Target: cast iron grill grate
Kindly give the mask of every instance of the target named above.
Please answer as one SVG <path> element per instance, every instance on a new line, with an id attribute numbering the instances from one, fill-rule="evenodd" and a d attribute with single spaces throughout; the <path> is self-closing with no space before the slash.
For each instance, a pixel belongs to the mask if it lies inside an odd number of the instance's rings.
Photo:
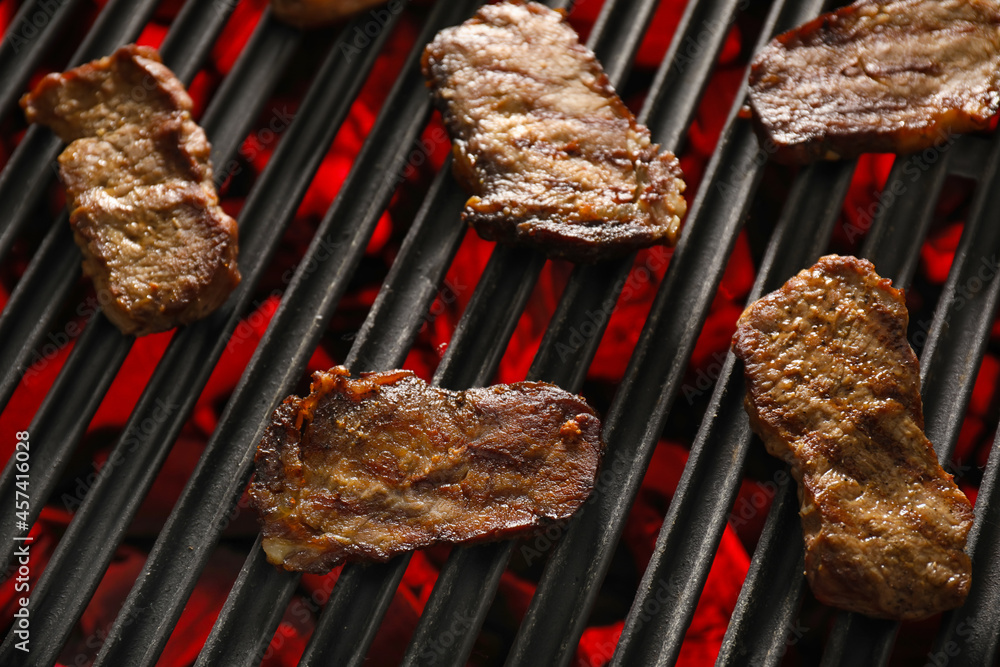
<path id="1" fill-rule="evenodd" d="M 254 450 L 273 407 L 293 388 L 358 267 L 363 251 L 396 187 L 394 179 L 431 114 L 417 60 L 423 45 L 442 27 L 458 23 L 475 11 L 478 0 L 437 1 L 337 199 L 329 209 L 180 500 L 174 508 L 96 661 L 105 665 L 154 665 L 248 479 Z M 225 306 L 206 320 L 176 332 L 112 453 L 119 461 L 91 487 L 31 596 L 33 651 L 16 652 L 12 633 L 0 648 L 0 664 L 52 664 L 90 599 L 249 301 L 306 189 L 392 30 L 387 25 L 350 67 L 342 49 L 364 17 L 342 31 L 240 215 L 242 285 Z M 571 521 L 550 556 L 535 596 L 507 657 L 510 666 L 570 663 L 651 455 L 676 398 L 694 345 L 759 187 L 768 157 L 739 112 L 741 92 L 694 199 L 683 235 L 604 423 L 609 450 L 595 498 Z M 1000 281 L 990 280 L 973 293 L 959 292 L 1000 249 L 1000 227 L 990 221 L 1000 206 L 1000 140 L 963 138 L 874 220 L 862 253 L 898 285 L 909 285 L 946 176 L 957 172 L 978 181 L 977 194 L 921 358 L 927 430 L 943 461 L 950 460 L 997 309 Z M 751 440 L 739 369 L 728 355 L 622 635 L 613 665 L 669 664 L 675 661 L 737 494 Z M 466 231 L 457 223 L 464 199 L 446 168 L 436 177 L 345 363 L 355 371 L 400 367 Z M 719 657 L 719 664 L 778 664 L 805 591 L 794 489 L 785 484 L 775 500 Z M 45 401 L 32 420 L 32 520 L 37 518 L 133 343 L 97 314 L 89 321 Z M 433 379 L 438 385 L 457 389 L 489 383 L 545 262 L 534 252 L 497 247 Z M 406 665 L 465 664 L 511 554 L 510 542 L 453 549 L 403 659 Z M 730 26 L 747 0 L 690 0 L 640 115 L 664 148 L 680 150 Z M 8 403 L 34 351 L 58 319 L 80 269 L 66 221 L 55 220 L 0 317 L 0 401 Z M 971 543 L 975 586 L 966 607 L 946 616 L 933 650 L 954 665 L 992 664 L 1000 634 L 1000 502 L 995 496 L 999 453 L 993 452 L 983 479 Z M 771 290 L 826 251 L 856 165 L 820 164 L 800 171 L 768 243 L 751 298 Z M 265 15 L 201 120 L 213 144 L 213 162 L 225 165 L 249 130 L 251 121 L 289 64 L 302 35 Z M 403 556 L 385 564 L 344 567 L 300 664 L 362 664 L 409 560 Z M 266 565 L 259 544 L 253 547 L 198 660 L 201 665 L 258 664 L 300 579 Z M 603 331 L 587 338 L 567 363 L 557 352 L 594 312 L 611 312 L 635 258 L 574 270 L 528 374 L 579 392 Z M 60 142 L 42 128 L 30 128 L 0 177 L 0 257 L 7 256 L 52 181 Z M 657 0 L 606 0 L 589 40 L 614 82 L 623 83 L 657 5 Z M 0 44 L 1 110 L 7 113 L 78 1 L 25 1 L 8 34 L 43 10 L 51 20 L 18 49 Z M 188 0 L 161 48 L 166 63 L 189 84 L 237 2 Z M 885 664 L 898 627 L 842 613 L 828 640 L 822 664 Z M 83 63 L 135 38 L 159 3 L 110 0 L 69 64 Z M 772 0 L 759 40 L 809 19 L 827 7 L 822 0 Z M 13 559 L 14 516 L 1 512 L 3 566 Z M 9 464 L 0 480 L 3 507 L 13 506 L 15 476 Z M 446 631 L 458 636 L 448 655 L 426 650 Z M 886 187 L 910 177 L 910 160 L 899 159 Z M 681 48 L 698 43 L 697 58 Z"/>

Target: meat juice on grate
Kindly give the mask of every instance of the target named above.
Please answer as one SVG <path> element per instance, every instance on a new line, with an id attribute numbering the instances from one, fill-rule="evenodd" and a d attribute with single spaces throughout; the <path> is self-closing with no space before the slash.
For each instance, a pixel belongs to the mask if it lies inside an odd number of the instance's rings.
<path id="1" fill-rule="evenodd" d="M 342 183 L 420 27 L 416 16 L 406 16 L 351 112 L 310 187 L 272 267 L 258 289 L 254 309 L 239 325 L 130 530 L 60 659 L 69 664 L 92 659 L 145 560 L 146 549 L 173 505 L 277 306 L 280 291 Z M 686 436 L 660 442 L 628 520 L 617 559 L 578 647 L 576 665 L 603 665 L 610 659 L 636 586 L 649 557 L 687 455 Z M 34 528 L 33 577 L 36 581 L 98 467 L 102 464 L 169 341 L 170 332 L 138 340 L 84 437 L 81 460 L 68 474 Z M 311 358 L 308 371 L 329 368 L 342 358 L 371 305 L 408 225 L 449 149 L 436 116 L 421 142 L 427 153 L 408 173 L 388 213 L 381 219 L 350 292 L 343 298 L 324 342 Z M 745 482 L 734 509 L 754 507 L 754 518 L 726 530 L 677 664 L 700 665 L 714 661 L 749 563 L 746 548 L 756 542 L 769 499 L 766 483 Z M 244 503 L 195 589 L 159 662 L 165 666 L 194 662 L 243 562 L 243 549 L 256 534 L 257 523 Z M 608 400 L 623 374 L 669 261 L 670 250 L 655 248 L 640 253 L 589 371 L 587 392 Z M 688 378 L 674 412 L 708 397 L 754 278 L 753 260 L 746 232 L 740 235 L 692 358 Z M 404 366 L 430 379 L 495 246 L 468 233 Z M 746 60 L 738 30 L 733 29 L 680 157 L 692 198 L 740 84 Z M 487 621 L 470 664 L 495 664 L 528 607 L 548 546 L 544 540 L 521 542 L 501 581 L 494 613 Z M 414 554 L 372 647 L 372 665 L 397 664 L 432 590 L 448 549 L 434 548 Z M 564 262 L 550 262 L 542 273 L 501 364 L 497 382 L 523 380 L 572 268 Z M 275 118 L 290 120 L 308 82 L 306 74 L 281 89 L 240 149 L 241 159 L 222 190 L 224 208 L 237 218 L 249 185 L 265 166 L 278 140 L 262 131 Z M 305 575 L 268 649 L 264 665 L 295 665 L 339 574 L 339 568 L 327 575 Z M 984 464 L 997 407 L 999 325 L 978 379 L 956 452 L 957 459 Z M 266 5 L 266 0 L 244 0 L 239 5 L 190 88 L 197 115 L 236 59 Z M 74 335 L 50 337 L 51 353 L 38 358 L 0 418 L 0 434 L 25 429 L 69 353 Z M 869 213 L 893 163 L 890 155 L 862 157 L 833 242 L 860 245 L 848 232 L 871 226 Z M 934 229 L 922 253 L 922 286 L 941 286 L 958 242 L 966 197 L 947 198 L 939 217 L 949 222 Z M 634 80 L 649 81 L 665 51 L 685 5 L 679 0 L 662 1 L 637 57 Z M 181 2 L 166 2 L 138 42 L 157 46 Z M 21 244 L 0 272 L 0 306 L 25 265 L 28 250 Z M 585 38 L 600 8 L 600 0 L 580 0 L 569 20 Z M 5 161 L 20 138 L 21 123 L 8 121 L 0 138 L 0 159 Z M 14 613 L 13 580 L 0 584 L 0 611 Z M 641 106 L 641 96 L 624 87 L 625 101 L 634 110 Z M 14 3 L 0 3 L 0 28 L 11 18 Z M 9 458 L 12 445 L 4 440 L 0 446 Z"/>

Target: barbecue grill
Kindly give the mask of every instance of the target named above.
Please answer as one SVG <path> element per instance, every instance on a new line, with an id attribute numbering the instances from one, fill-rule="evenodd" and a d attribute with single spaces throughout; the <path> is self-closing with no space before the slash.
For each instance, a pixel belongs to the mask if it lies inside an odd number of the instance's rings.
<path id="1" fill-rule="evenodd" d="M 323 219 L 182 495 L 161 531 L 96 660 L 101 665 L 155 664 L 223 529 L 238 508 L 257 444 L 273 408 L 293 389 L 342 298 L 431 113 L 419 65 L 421 48 L 439 29 L 470 17 L 479 0 L 441 1 L 428 10 L 421 32 L 336 200 Z M 100 475 L 92 484 L 29 599 L 31 653 L 20 652 L 12 629 L 0 647 L 0 665 L 52 665 L 84 610 L 250 300 L 306 190 L 401 13 L 386 10 L 386 22 L 362 49 L 350 41 L 373 20 L 365 13 L 342 30 L 239 215 L 243 283 L 218 312 L 175 333 Z M 679 394 L 689 360 L 737 238 L 752 210 L 769 157 L 739 112 L 742 90 L 691 204 L 685 228 L 604 423 L 608 449 L 594 496 L 563 530 L 506 659 L 509 665 L 569 665 L 658 439 Z M 896 159 L 886 190 L 898 183 L 903 194 L 883 202 L 860 251 L 898 286 L 910 285 L 947 176 L 957 173 L 978 183 L 961 240 L 920 353 L 927 432 L 943 463 L 950 462 L 997 311 L 1000 281 L 980 271 L 1000 250 L 1000 226 L 989 222 L 1000 209 L 1000 138 L 968 136 L 926 155 Z M 727 356 L 611 663 L 619 666 L 674 663 L 738 493 L 753 440 L 743 406 L 742 370 Z M 466 232 L 458 219 L 465 199 L 445 167 L 434 180 L 344 364 L 356 372 L 401 366 Z M 750 8 L 765 16 L 758 44 L 830 7 L 820 0 L 690 0 L 640 115 L 661 146 L 680 151 L 732 22 Z M 781 662 L 806 591 L 794 484 L 783 475 L 718 659 L 720 665 L 773 665 Z M 91 317 L 30 425 L 30 524 L 48 499 L 133 343 L 99 314 Z M 436 385 L 458 389 L 490 383 L 546 260 L 532 251 L 496 247 L 433 378 Z M 514 547 L 502 541 L 452 550 L 406 651 L 406 665 L 465 665 Z M 6 404 L 51 330 L 62 326 L 66 301 L 79 273 L 79 257 L 65 219 L 45 219 L 47 233 L 0 316 L 0 398 Z M 996 498 L 1000 447 L 993 447 L 975 506 L 976 522 L 968 543 L 974 562 L 973 588 L 965 607 L 945 615 L 927 660 L 930 664 L 987 665 L 995 660 L 1000 628 L 1000 499 Z M 840 161 L 799 170 L 776 223 L 755 221 L 766 242 L 750 299 L 772 290 L 827 251 L 856 163 Z M 608 318 L 627 279 L 635 257 L 573 270 L 527 376 L 580 391 Z M 254 115 L 280 80 L 303 36 L 265 15 L 200 120 L 213 144 L 213 164 L 227 165 L 251 127 Z M 302 665 L 361 665 L 410 559 L 402 556 L 384 564 L 344 566 L 301 660 Z M 198 665 L 259 665 L 301 577 L 268 566 L 257 539 L 198 659 Z M 52 184 L 60 142 L 42 127 L 29 128 L 0 176 L 0 257 L 38 220 L 37 205 Z M 77 0 L 28 0 L 19 10 L 0 49 L 0 104 L 8 114 L 44 55 L 73 17 Z M 236 6 L 236 0 L 187 1 L 161 47 L 164 61 L 189 84 Z M 654 0 L 606 0 L 589 39 L 613 82 L 622 83 L 658 3 Z M 899 626 L 841 612 L 826 639 L 823 665 L 886 664 Z M 157 0 L 108 1 L 69 64 L 85 63 L 135 39 L 158 6 Z M 15 524 L 15 458 L 1 476 L 2 563 L 12 575 L 24 530 Z"/>

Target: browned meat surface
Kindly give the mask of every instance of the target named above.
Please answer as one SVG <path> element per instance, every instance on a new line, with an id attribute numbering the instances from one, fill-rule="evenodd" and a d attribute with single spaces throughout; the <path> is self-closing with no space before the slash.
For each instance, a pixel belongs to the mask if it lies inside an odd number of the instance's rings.
<path id="1" fill-rule="evenodd" d="M 651 142 L 648 129 L 638 123 L 614 91 L 593 53 L 582 45 L 561 14 L 536 3 L 508 2 L 481 8 L 474 18 L 457 27 L 443 30 L 425 50 L 423 68 L 452 139 L 455 176 L 471 194 L 464 216 L 486 240 L 533 246 L 554 257 L 587 262 L 623 255 L 642 246 L 676 243 L 686 206 L 682 193 L 685 187 L 677 159 Z"/>
<path id="2" fill-rule="evenodd" d="M 209 161 L 210 147 L 203 130 L 190 118 L 191 100 L 176 77 L 163 65 L 154 49 L 129 45 L 110 56 L 65 72 L 47 75 L 21 102 L 29 121 L 50 126 L 68 145 L 60 156 L 60 175 L 66 188 L 72 229 L 84 256 L 83 269 L 94 281 L 105 315 L 125 334 L 143 335 L 198 320 L 222 304 L 240 280 L 237 264 L 237 224 L 219 206 Z"/>
<path id="3" fill-rule="evenodd" d="M 599 419 L 583 399 L 546 383 L 527 382 L 454 392 L 431 387 L 409 371 L 369 372 L 351 380 L 343 366 L 314 374 L 311 394 L 305 398 L 290 396 L 276 411 L 256 454 L 256 474 L 249 493 L 263 522 L 263 546 L 270 562 L 290 570 L 325 572 L 343 560 L 386 560 L 396 554 L 435 543 L 506 538 L 527 533 L 546 523 L 568 518 L 590 494 L 603 447 Z"/>
<path id="4" fill-rule="evenodd" d="M 271 6 L 275 16 L 284 21 L 301 28 L 309 28 L 327 25 L 373 6 L 384 4 L 386 0 L 271 0 Z M 389 3 L 397 11 L 403 0 L 393 0 Z"/>
<path id="5" fill-rule="evenodd" d="M 775 146 L 777 160 L 801 163 L 817 160 L 853 157 L 865 152 L 916 152 L 945 140 L 950 134 L 984 128 L 1000 103 L 1000 4 L 994 0 L 861 0 L 777 37 L 755 58 L 750 81 L 750 103 L 759 130 Z"/>
<path id="6" fill-rule="evenodd" d="M 827 256 L 751 306 L 741 316 L 734 339 L 734 352 L 744 361 L 747 386 L 746 407 L 754 431 L 762 437 L 770 453 L 788 462 L 799 484 L 807 577 L 816 598 L 828 604 L 880 618 L 919 619 L 961 605 L 970 588 L 970 560 L 963 550 L 973 517 L 970 503 L 939 463 L 923 431 L 918 362 L 906 339 L 908 317 L 902 293 L 875 273 L 872 263 L 851 257 Z"/>

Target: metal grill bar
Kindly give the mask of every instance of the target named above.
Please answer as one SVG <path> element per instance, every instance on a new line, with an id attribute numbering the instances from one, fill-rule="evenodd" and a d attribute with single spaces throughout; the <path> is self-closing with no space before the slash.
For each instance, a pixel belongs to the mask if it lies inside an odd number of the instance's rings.
<path id="1" fill-rule="evenodd" d="M 489 383 L 490 377 L 481 380 L 483 367 L 498 368 L 506 344 L 515 329 L 519 317 L 545 263 L 544 255 L 522 248 L 497 246 L 493 252 L 474 294 L 461 319 L 435 374 L 435 378 L 444 378 L 442 386 L 458 390 Z M 470 365 L 467 360 L 476 354 L 484 355 L 482 364 Z M 485 341 L 501 340 L 504 344 L 488 346 Z"/>
<path id="2" fill-rule="evenodd" d="M 234 158 L 227 162 L 227 157 L 236 155 L 238 147 L 248 135 L 254 123 L 254 114 L 245 111 L 261 108 L 264 90 L 271 91 L 302 41 L 301 32 L 273 18 L 269 8 L 261 16 L 259 22 L 239 58 L 220 86 L 200 123 L 212 140 L 213 179 L 217 185 L 223 183 L 237 162 Z M 243 114 L 231 114 L 232 108 L 245 110 Z M 248 216 L 245 211 L 240 217 Z M 249 208 L 249 201 L 244 207 Z"/>
<path id="3" fill-rule="evenodd" d="M 685 231 L 672 259 L 625 376 L 606 419 L 604 434 L 608 449 L 603 468 L 610 473 L 591 501 L 574 517 L 546 567 L 532 604 L 515 640 L 509 664 L 563 664 L 570 659 L 611 558 L 630 506 L 681 380 L 696 337 L 718 285 L 765 160 L 747 123 L 734 123 L 740 102 L 735 106 L 687 220 Z M 773 7 L 763 32 L 770 35 L 776 25 L 792 25 L 816 13 L 819 3 L 796 4 L 793 9 L 778 1 Z M 671 317 L 677 311 L 687 313 L 685 318 Z"/>
<path id="4" fill-rule="evenodd" d="M 45 400 L 33 418 L 29 429 L 33 442 L 31 487 L 27 523 L 33 525 L 65 469 L 74 450 L 130 349 L 132 339 L 121 340 L 120 334 L 105 317 L 93 317 L 76 344 L 75 350 L 89 350 L 86 354 L 78 353 L 70 355 Z M 15 472 L 12 459 L 6 467 L 0 482 L 0 498 L 13 504 L 15 497 Z M 17 544 L 11 539 L 0 547 L 0 571 L 11 563 Z M 13 514 L 0 517 L 0 535 L 17 535 Z M 80 391 L 80 384 L 85 385 L 86 391 Z"/>
<path id="5" fill-rule="evenodd" d="M 963 135 L 957 137 L 957 141 L 960 146 L 959 150 L 946 153 L 949 159 L 949 168 L 955 175 L 974 180 L 978 180 L 981 176 L 982 165 L 987 161 L 992 148 L 991 143 L 988 137 L 981 137 L 974 135 Z"/>
<path id="6" fill-rule="evenodd" d="M 259 534 L 209 636 L 198 657 L 195 667 L 211 667 L 215 665 L 224 664 L 234 667 L 238 665 L 260 665 L 277 626 L 300 579 L 300 575 L 278 570 L 267 562 L 262 546 L 262 539 Z"/>
<path id="7" fill-rule="evenodd" d="M 4 82 L 4 87 L 0 92 L 0 115 L 4 114 L 27 84 L 31 76 L 72 13 L 79 0 L 35 0 L 24 4 L 11 22 L 0 46 L 0 81 Z M 37 24 L 36 18 L 44 22 L 40 28 Z"/>
<path id="8" fill-rule="evenodd" d="M 44 341 L 43 337 L 51 331 L 79 273 L 80 256 L 69 229 L 67 213 L 63 212 L 49 231 L 40 249 L 33 258 L 32 265 L 19 282 L 0 318 L 0 368 L 4 369 L 0 384 L 0 406 L 6 405 L 19 380 L 32 363 L 42 363 L 45 359 L 35 351 Z M 165 39 L 162 55 L 165 62 L 185 84 L 190 83 L 234 6 L 231 2 L 187 2 Z M 4 179 L 9 171 L 18 169 L 15 156 L 4 171 Z M 32 126 L 28 133 L 35 131 L 54 137 L 46 128 Z M 57 155 L 63 144 L 56 137 Z M 38 294 L 50 295 L 46 300 L 37 298 Z M 106 348 L 114 343 L 102 341 Z M 82 384 L 78 390 L 87 391 Z M 89 308 L 79 312 L 93 312 Z M 131 345 L 122 341 L 120 345 Z"/>
<path id="9" fill-rule="evenodd" d="M 625 81 L 633 61 L 658 4 L 660 0 L 611 0 L 602 4 L 601 11 L 589 36 L 587 45 L 598 57 L 602 66 L 613 86 L 621 86 Z M 569 7 L 574 3 L 563 0 L 546 3 L 554 7 Z"/>
<path id="10" fill-rule="evenodd" d="M 877 222 L 873 225 L 862 246 L 861 256 L 875 262 L 880 275 L 890 278 L 895 286 L 904 288 L 909 285 L 918 266 L 921 244 L 926 236 L 934 217 L 935 204 L 940 195 L 949 169 L 951 152 L 947 154 L 927 171 L 920 168 L 924 164 L 921 157 L 897 158 L 885 187 L 890 192 L 904 188 L 906 196 L 895 199 L 892 206 L 881 207 L 876 218 Z M 915 168 L 920 175 L 914 181 L 911 175 Z"/>
<path id="11" fill-rule="evenodd" d="M 750 424 L 743 406 L 744 385 L 742 375 L 736 369 L 736 357 L 729 352 L 711 401 L 660 532 L 653 555 L 627 619 L 613 663 L 617 665 L 664 665 L 676 661 L 742 479 L 742 470 L 751 440 Z M 779 286 L 787 277 L 812 264 L 822 254 L 838 217 L 856 165 L 852 162 L 813 165 L 799 176 L 771 239 L 748 303 Z"/>
<path id="12" fill-rule="evenodd" d="M 344 363 L 346 367 L 353 369 L 380 370 L 397 368 L 402 364 L 419 330 L 412 321 L 415 313 L 422 318 L 429 308 L 468 228 L 456 223 L 468 196 L 453 182 L 450 157 L 438 173 L 369 313 L 364 322 Z M 420 304 L 410 309 L 407 304 Z"/>
<path id="13" fill-rule="evenodd" d="M 935 313 L 933 324 L 921 356 L 921 377 L 927 433 L 943 464 L 949 464 L 957 440 L 962 419 L 970 399 L 974 382 L 988 343 L 990 329 L 1000 295 L 1000 280 L 984 280 L 979 276 L 983 263 L 996 262 L 996 255 L 1000 250 L 1000 226 L 995 223 L 994 215 L 1000 208 L 1000 136 L 994 139 L 991 155 L 982 172 L 976 198 Z"/>
<path id="14" fill-rule="evenodd" d="M 900 624 L 888 620 L 867 618 L 860 615 L 843 612 L 839 612 L 822 659 L 821 667 L 831 667 L 838 664 L 847 666 L 860 664 L 873 665 L 885 664 L 890 657 Z"/>
<path id="15" fill-rule="evenodd" d="M 402 663 L 404 667 L 420 665 L 465 665 L 487 614 L 514 545 L 513 540 L 494 543 L 456 548 L 450 555 L 435 584 L 432 595 L 421 616 Z M 473 599 L 469 592 L 481 588 L 483 593 L 479 599 Z M 441 641 L 446 634 L 455 638 L 454 644 L 450 640 L 444 648 Z"/>
<path id="16" fill-rule="evenodd" d="M 34 124 L 26 132 L 0 175 L 0 260 L 5 259 L 13 244 L 35 212 L 48 186 L 54 180 L 55 172 L 53 165 L 62 148 L 62 141 L 46 128 Z"/>
<path id="17" fill-rule="evenodd" d="M 736 0 L 711 0 L 707 2 L 688 3 L 676 32 L 677 38 L 673 39 L 651 87 L 651 91 L 666 90 L 674 91 L 674 94 L 656 96 L 643 110 L 638 118 L 648 125 L 655 140 L 670 151 L 679 152 L 684 137 L 695 116 L 698 106 L 725 41 L 727 31 L 721 27 L 734 25 L 737 11 L 745 4 Z M 691 44 L 698 45 L 694 52 L 690 52 Z"/>
<path id="18" fill-rule="evenodd" d="M 956 667 L 976 667 L 995 664 L 1000 633 L 1000 561 L 1000 505 L 998 501 L 1000 478 L 1000 430 L 997 432 L 975 506 L 975 524 L 970 534 L 967 548 L 973 562 L 972 587 L 964 606 L 946 615 L 932 652 L 933 664 L 946 664 Z"/>
<path id="19" fill-rule="evenodd" d="M 323 610 L 305 653 L 299 667 L 316 667 L 328 665 L 343 665 L 347 667 L 360 667 L 373 641 L 381 620 L 389 606 L 410 559 L 409 554 L 404 554 L 386 563 L 376 563 L 365 567 L 345 565 L 337 581 L 333 594 Z"/>
<path id="20" fill-rule="evenodd" d="M 595 356 L 611 315 L 617 305 L 635 259 L 635 253 L 624 260 L 575 267 L 542 340 L 528 373 L 528 379 L 547 381 L 577 393 L 582 389 L 589 367 Z M 594 327 L 593 334 L 584 337 L 578 348 L 572 344 L 574 335 L 586 331 L 589 325 Z M 669 251 L 663 250 L 666 256 Z"/>
<path id="21" fill-rule="evenodd" d="M 236 0 L 212 0 L 203 2 L 187 2 L 175 18 L 168 33 L 158 49 L 164 62 L 168 64 L 176 77 L 187 85 L 193 80 L 237 4 Z"/>
<path id="22" fill-rule="evenodd" d="M 48 232 L 30 264 L 13 291 L 0 316 L 0 384 L 0 409 L 6 406 L 23 376 L 30 381 L 47 361 L 56 355 L 58 348 L 54 341 L 44 342 L 45 338 L 62 312 L 73 285 L 80 273 L 80 253 L 73 240 L 67 214 L 63 213 Z M 37 298 L 38 293 L 46 295 L 44 299 Z"/>
<path id="23" fill-rule="evenodd" d="M 310 356 L 395 186 L 391 179 L 371 178 L 372 174 L 394 174 L 405 164 L 411 144 L 423 126 L 429 107 L 418 65 L 419 49 L 414 49 L 338 197 L 321 224 L 320 229 L 283 298 L 265 336 L 226 409 L 221 422 L 152 551 L 140 580 L 129 596 L 97 660 L 102 664 L 142 664 L 155 660 L 196 579 L 245 484 L 256 444 L 275 405 L 286 395 Z M 420 36 L 423 44 L 443 25 L 464 14 L 462 5 L 438 3 Z M 126 629 L 122 619 L 134 619 L 137 608 L 144 613 Z"/>
<path id="24" fill-rule="evenodd" d="M 728 627 L 716 663 L 717 667 L 727 666 L 742 667 L 746 665 L 773 666 L 778 665 L 787 648 L 786 639 L 800 604 L 805 585 L 803 548 L 782 548 L 790 542 L 802 543 L 802 531 L 798 516 L 798 504 L 793 481 L 784 475 L 778 482 L 779 489 L 772 503 L 761 537 Z"/>
<path id="25" fill-rule="evenodd" d="M 0 174 L 0 259 L 5 258 L 13 242 L 31 216 L 46 188 L 52 181 L 55 172 L 50 168 L 61 150 L 62 142 L 47 128 L 31 126 Z M 101 12 L 82 43 L 71 58 L 70 67 L 104 56 L 119 46 L 135 39 L 154 11 L 159 0 L 110 0 Z"/>
<path id="26" fill-rule="evenodd" d="M 1000 232 L 992 217 L 1000 203 L 1000 138 L 993 140 L 993 149 L 983 172 L 971 212 L 936 310 L 930 333 L 921 357 L 921 378 L 927 436 L 934 445 L 942 464 L 949 464 L 987 345 L 990 331 L 1000 297 L 1000 280 L 996 280 L 996 258 L 1000 248 Z M 828 647 L 831 658 L 824 663 L 851 665 L 861 656 L 875 664 L 887 664 L 899 624 L 874 620 L 860 615 L 841 613 L 838 619 L 838 633 Z M 984 266 L 990 271 L 985 281 L 982 272 Z"/>

